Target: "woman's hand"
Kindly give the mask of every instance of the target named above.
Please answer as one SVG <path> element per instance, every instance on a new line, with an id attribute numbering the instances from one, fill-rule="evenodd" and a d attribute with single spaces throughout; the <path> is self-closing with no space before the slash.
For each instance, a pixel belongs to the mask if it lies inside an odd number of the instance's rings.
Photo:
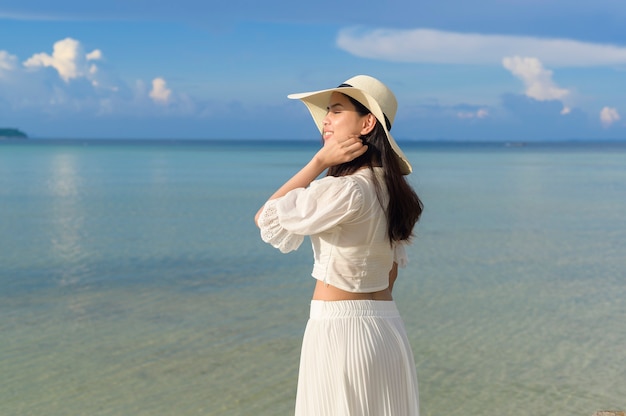
<path id="1" fill-rule="evenodd" d="M 368 146 L 364 144 L 358 135 L 352 135 L 346 138 L 338 138 L 332 137 L 327 139 L 324 143 L 324 145 L 315 156 L 320 163 L 327 168 L 333 166 L 351 161 L 365 153 L 367 150 Z"/>

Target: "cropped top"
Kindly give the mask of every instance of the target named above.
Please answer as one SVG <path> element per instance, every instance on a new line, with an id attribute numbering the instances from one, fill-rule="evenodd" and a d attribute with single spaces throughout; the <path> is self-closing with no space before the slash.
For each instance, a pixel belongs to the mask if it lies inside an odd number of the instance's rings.
<path id="1" fill-rule="evenodd" d="M 387 224 L 385 212 L 381 203 L 387 205 L 388 196 L 385 187 L 382 168 L 374 168 L 373 172 L 369 169 L 362 169 L 349 176 L 333 177 L 329 176 L 313 181 L 309 187 L 294 189 L 282 197 L 266 201 L 258 220 L 262 239 L 284 253 L 298 249 L 306 236 L 310 236 L 314 256 L 313 277 L 343 290 L 351 292 L 373 292 L 388 288 L 389 274 L 395 260 L 401 268 L 406 266 L 407 258 L 403 241 L 390 244 L 387 234 Z M 378 199 L 372 175 L 377 175 L 381 190 L 381 202 Z"/>

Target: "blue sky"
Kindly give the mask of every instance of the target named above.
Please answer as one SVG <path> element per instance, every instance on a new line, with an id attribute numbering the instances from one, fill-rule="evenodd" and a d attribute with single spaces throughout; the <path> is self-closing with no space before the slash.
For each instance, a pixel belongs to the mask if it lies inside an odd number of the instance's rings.
<path id="1" fill-rule="evenodd" d="M 317 132 L 302 103 L 286 99 L 287 94 L 335 86 L 357 73 L 376 76 L 395 90 L 400 106 L 393 131 L 398 140 L 626 140 L 626 3 L 622 0 L 419 0 L 385 0 L 380 2 L 326 1 L 296 3 L 283 1 L 127 0 L 3 0 L 0 4 L 0 127 L 19 127 L 33 137 L 96 138 L 317 139 Z"/>

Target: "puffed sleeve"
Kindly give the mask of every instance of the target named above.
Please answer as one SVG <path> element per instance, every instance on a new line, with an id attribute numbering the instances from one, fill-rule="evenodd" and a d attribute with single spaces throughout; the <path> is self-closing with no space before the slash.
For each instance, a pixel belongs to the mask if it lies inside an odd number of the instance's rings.
<path id="1" fill-rule="evenodd" d="M 258 220 L 258 227 L 259 225 L 262 240 L 267 243 L 278 249 L 283 253 L 287 253 L 298 249 L 304 239 L 304 236 L 290 233 L 284 228 L 280 224 L 277 212 L 277 206 L 278 199 L 274 199 L 266 202 L 262 210 Z"/>
<path id="2" fill-rule="evenodd" d="M 408 244 L 405 239 L 402 241 L 398 241 L 394 242 L 394 260 L 398 265 L 399 267 L 404 268 L 408 265 L 408 256 L 406 252 L 406 245 Z"/>
<path id="3" fill-rule="evenodd" d="M 363 193 L 354 179 L 347 177 L 326 177 L 315 181 L 307 188 L 298 188 L 291 191 L 282 197 L 268 201 L 263 208 L 258 221 L 263 241 L 268 243 L 285 253 L 297 249 L 303 241 L 303 237 L 324 232 L 354 217 L 362 207 L 363 201 Z"/>

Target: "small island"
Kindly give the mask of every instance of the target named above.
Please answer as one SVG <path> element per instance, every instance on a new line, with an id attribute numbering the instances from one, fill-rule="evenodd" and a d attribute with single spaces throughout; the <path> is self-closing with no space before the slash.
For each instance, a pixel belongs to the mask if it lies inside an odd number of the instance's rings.
<path id="1" fill-rule="evenodd" d="M 0 128 L 0 140 L 3 139 L 25 139 L 29 137 L 23 132 L 18 129 L 14 128 Z"/>

